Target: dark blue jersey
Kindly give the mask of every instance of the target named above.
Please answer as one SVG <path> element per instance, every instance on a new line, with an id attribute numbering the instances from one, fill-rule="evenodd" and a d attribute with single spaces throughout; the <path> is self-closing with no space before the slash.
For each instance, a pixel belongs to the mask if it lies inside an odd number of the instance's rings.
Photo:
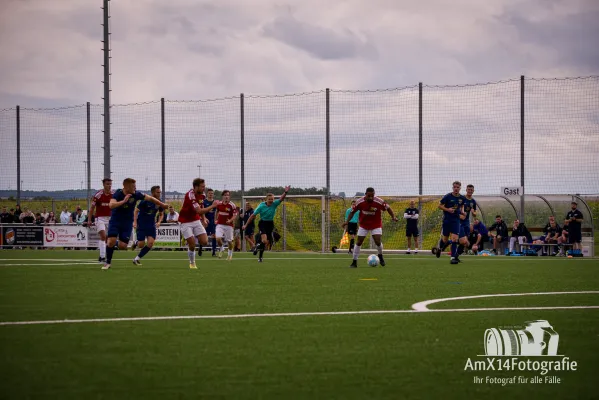
<path id="1" fill-rule="evenodd" d="M 126 203 L 119 207 L 112 209 L 111 214 L 111 218 L 110 223 L 118 223 L 122 222 L 127 223 L 133 223 L 135 205 L 139 200 L 143 200 L 145 196 L 142 192 L 136 191 L 129 199 Z M 122 189 L 117 189 L 113 195 L 113 199 L 119 202 L 125 199 L 125 195 Z"/>
<path id="2" fill-rule="evenodd" d="M 464 197 L 464 211 L 466 215 L 465 219 L 461 221 L 463 225 L 464 224 L 470 224 L 469 220 L 470 216 L 470 213 L 472 210 L 477 211 L 477 204 L 475 199 L 474 198 L 468 199 L 465 195 Z"/>
<path id="3" fill-rule="evenodd" d="M 418 219 L 412 219 L 411 217 L 415 215 L 419 215 L 419 210 L 415 208 L 407 208 L 404 213 L 405 214 L 409 215 L 410 217 L 406 219 L 406 227 L 409 229 L 417 228 L 418 226 Z"/>
<path id="4" fill-rule="evenodd" d="M 252 214 L 253 216 L 254 209 L 252 208 L 248 209 L 250 210 L 245 210 L 243 217 L 243 221 L 246 225 L 248 221 L 251 216 Z M 251 220 L 253 221 L 248 225 L 248 228 L 253 228 L 254 226 L 255 220 Z"/>
<path id="5" fill-rule="evenodd" d="M 567 213 L 566 218 L 566 219 L 570 220 L 571 218 L 582 219 L 583 219 L 583 216 L 581 212 L 577 209 L 575 210 L 571 210 Z M 573 232 L 581 230 L 581 222 L 575 221 L 570 221 L 569 224 L 569 229 Z"/>
<path id="6" fill-rule="evenodd" d="M 163 211 L 163 209 L 155 204 L 147 200 L 143 200 L 137 204 L 137 208 L 139 209 L 138 220 L 138 227 L 143 228 L 152 228 L 155 226 L 156 218 L 156 214 Z"/>
<path id="7" fill-rule="evenodd" d="M 205 214 L 205 215 L 208 220 L 209 224 L 213 225 L 215 222 L 215 220 L 216 208 L 214 208 Z M 210 207 L 213 204 L 214 200 L 210 201 L 211 200 L 204 199 L 203 202 L 203 207 L 206 208 Z"/>
<path id="8" fill-rule="evenodd" d="M 448 193 L 442 198 L 440 202 L 444 207 L 449 208 L 453 210 L 453 212 L 444 211 L 444 221 L 459 221 L 459 211 L 464 203 L 464 196 L 460 195 L 455 196 L 453 193 Z"/>

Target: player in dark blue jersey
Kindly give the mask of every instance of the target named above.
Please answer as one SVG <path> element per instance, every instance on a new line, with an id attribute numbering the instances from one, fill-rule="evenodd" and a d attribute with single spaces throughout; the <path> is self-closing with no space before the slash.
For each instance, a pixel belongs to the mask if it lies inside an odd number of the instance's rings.
<path id="1" fill-rule="evenodd" d="M 474 190 L 474 186 L 468 183 L 466 195 L 464 197 L 464 215 L 460 215 L 460 219 L 461 229 L 459 236 L 460 239 L 465 237 L 466 243 L 464 244 L 460 243 L 464 240 L 461 240 L 458 246 L 457 253 L 457 258 L 459 262 L 459 257 L 464 251 L 464 250 L 470 246 L 468 239 L 470 235 L 470 213 L 472 213 L 473 217 L 477 217 L 477 203 L 473 196 Z"/>
<path id="2" fill-rule="evenodd" d="M 118 245 L 119 249 L 126 250 L 131 234 L 133 226 L 135 204 L 140 200 L 147 200 L 163 208 L 168 208 L 168 205 L 153 197 L 142 193 L 136 190 L 136 181 L 131 178 L 126 178 L 123 182 L 123 189 L 119 189 L 114 193 L 109 205 L 112 211 L 107 234 L 107 247 L 106 262 L 102 269 L 106 270 L 110 268 L 115 245 L 118 237 Z"/>
<path id="3" fill-rule="evenodd" d="M 139 253 L 133 260 L 133 264 L 141 266 L 141 260 L 153 247 L 156 236 L 157 230 L 160 226 L 163 217 L 164 209 L 152 202 L 145 200 L 140 201 L 135 208 L 133 226 L 136 230 L 137 242 L 137 246 L 141 249 Z M 152 197 L 156 198 L 160 198 L 161 194 L 161 190 L 160 186 L 152 186 L 151 191 Z M 156 217 L 158 214 L 158 220 Z"/>
<path id="4" fill-rule="evenodd" d="M 405 210 L 404 215 L 404 219 L 406 219 L 406 229 L 407 245 L 408 243 L 406 254 L 411 254 L 411 240 L 413 236 L 415 244 L 414 250 L 417 255 L 418 252 L 419 242 L 419 233 L 418 226 L 419 210 L 415 206 L 415 201 L 411 200 L 410 203 L 410 207 Z"/>
<path id="5" fill-rule="evenodd" d="M 206 233 L 211 240 L 212 256 L 216 256 L 216 246 L 217 242 L 215 236 L 215 231 L 216 227 L 215 220 L 216 208 L 212 209 L 204 215 L 208 221 L 208 225 L 206 227 Z M 203 201 L 203 207 L 206 208 L 210 207 L 214 201 L 214 190 L 209 188 L 206 192 L 207 197 Z M 202 246 L 200 246 L 198 251 L 200 256 L 202 255 Z"/>
<path id="6" fill-rule="evenodd" d="M 443 212 L 442 235 L 438 248 L 432 250 L 439 259 L 441 253 L 449 244 L 449 240 L 451 236 L 451 264 L 456 264 L 460 262 L 456 259 L 457 255 L 458 239 L 460 243 L 466 246 L 467 242 L 466 236 L 460 238 L 461 232 L 460 216 L 465 214 L 463 208 L 465 198 L 460 194 L 461 184 L 459 181 L 454 181 L 452 187 L 453 190 L 442 198 L 438 206 Z"/>

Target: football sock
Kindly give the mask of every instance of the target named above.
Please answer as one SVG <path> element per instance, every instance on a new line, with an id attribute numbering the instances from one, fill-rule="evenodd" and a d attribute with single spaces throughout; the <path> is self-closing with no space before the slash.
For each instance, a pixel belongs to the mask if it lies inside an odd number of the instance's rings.
<path id="1" fill-rule="evenodd" d="M 379 255 L 382 255 L 383 251 L 383 245 L 382 243 L 378 246 L 376 246 L 376 248 L 378 252 Z"/>
<path id="2" fill-rule="evenodd" d="M 189 250 L 188 248 L 188 257 L 191 265 L 195 263 L 195 249 L 193 250 Z"/>
<path id="3" fill-rule="evenodd" d="M 458 247 L 457 243 L 453 242 L 452 241 L 451 248 L 451 257 L 454 258 L 457 256 L 457 247 Z"/>
<path id="4" fill-rule="evenodd" d="M 230 249 L 228 251 L 228 255 L 230 258 L 233 254 L 233 251 L 234 250 Z"/>
<path id="5" fill-rule="evenodd" d="M 360 245 L 356 245 L 354 246 L 353 255 L 353 260 L 357 260 L 359 256 L 361 248 L 361 246 Z"/>
<path id="6" fill-rule="evenodd" d="M 443 251 L 446 249 L 448 245 L 452 244 L 451 241 L 443 242 L 441 239 L 439 248 L 442 252 Z"/>
<path id="7" fill-rule="evenodd" d="M 144 246 L 141 250 L 139 254 L 138 253 L 138 258 L 140 258 L 140 259 L 146 255 L 146 254 L 152 249 L 147 246 Z"/>
<path id="8" fill-rule="evenodd" d="M 98 244 L 100 255 L 101 258 L 105 258 L 106 256 L 106 242 L 100 240 L 99 239 Z"/>
<path id="9" fill-rule="evenodd" d="M 463 253 L 465 249 L 465 247 L 461 244 L 459 244 L 457 250 L 457 254 L 458 256 L 462 254 L 463 254 Z"/>
<path id="10" fill-rule="evenodd" d="M 106 250 L 106 263 L 109 264 L 111 263 L 112 258 L 114 251 L 114 247 L 108 247 Z"/>
<path id="11" fill-rule="evenodd" d="M 355 239 L 351 239 L 350 242 L 350 250 L 353 250 L 355 243 Z"/>
<path id="12" fill-rule="evenodd" d="M 212 252 L 213 254 L 216 253 L 217 242 L 215 238 L 212 238 L 211 241 Z"/>

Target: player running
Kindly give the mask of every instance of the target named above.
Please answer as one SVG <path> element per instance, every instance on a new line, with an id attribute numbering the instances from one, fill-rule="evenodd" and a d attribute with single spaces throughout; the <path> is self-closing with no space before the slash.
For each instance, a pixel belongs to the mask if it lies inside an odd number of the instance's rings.
<path id="1" fill-rule="evenodd" d="M 200 246 L 207 246 L 207 235 L 204 225 L 201 220 L 207 225 L 205 214 L 218 206 L 219 201 L 215 201 L 208 207 L 203 207 L 202 204 L 205 197 L 204 192 L 206 186 L 204 179 L 197 178 L 192 181 L 193 188 L 187 192 L 181 209 L 179 213 L 179 220 L 181 228 L 181 232 L 187 243 L 188 247 L 189 269 L 197 269 L 195 262 L 196 237 Z"/>
<path id="2" fill-rule="evenodd" d="M 284 201 L 291 186 L 286 186 L 283 193 L 278 200 L 274 200 L 274 196 L 271 192 L 266 195 L 266 201 L 259 204 L 242 228 L 245 231 L 248 226 L 258 214 L 261 218 L 258 225 L 261 236 L 261 243 L 258 243 L 254 249 L 253 254 L 255 255 L 259 252 L 258 262 L 263 262 L 263 254 L 267 244 L 271 241 L 274 228 L 274 219 L 277 207 Z"/>
<path id="3" fill-rule="evenodd" d="M 459 216 L 460 220 L 460 227 L 461 231 L 459 236 L 461 240 L 458 246 L 456 258 L 460 263 L 459 257 L 464 251 L 466 248 L 470 247 L 469 236 L 470 238 L 470 212 L 476 219 L 477 213 L 477 203 L 473 196 L 474 190 L 474 186 L 468 183 L 466 195 L 464 197 L 463 210 L 465 214 L 462 214 Z"/>
<path id="4" fill-rule="evenodd" d="M 239 216 L 236 205 L 230 201 L 230 190 L 224 190 L 221 195 L 222 200 L 216 208 L 216 231 L 215 235 L 218 247 L 218 258 L 221 258 L 224 248 L 224 243 L 226 243 L 228 248 L 228 254 L 227 261 L 231 261 L 233 253 L 233 244 L 234 233 L 233 229 L 234 223 Z"/>
<path id="5" fill-rule="evenodd" d="M 131 178 L 126 178 L 123 182 L 123 189 L 116 190 L 109 204 L 112 211 L 107 234 L 106 264 L 101 268 L 105 270 L 110 268 L 115 245 L 118 237 L 118 247 L 122 250 L 126 249 L 129 242 L 133 226 L 135 204 L 140 200 L 144 200 L 149 201 L 163 208 L 168 208 L 168 205 L 153 197 L 142 193 L 136 190 L 136 181 Z"/>
<path id="6" fill-rule="evenodd" d="M 212 256 L 216 256 L 217 240 L 216 242 L 215 233 L 216 226 L 215 221 L 215 209 L 210 209 L 212 210 L 205 214 L 206 219 L 208 223 L 206 227 L 206 233 L 211 242 Z M 208 188 L 206 192 L 206 197 L 203 201 L 203 207 L 206 208 L 210 207 L 214 201 L 214 189 Z M 198 253 L 201 257 L 202 253 L 202 246 L 199 246 Z"/>
<path id="7" fill-rule="evenodd" d="M 438 206 L 444 213 L 442 229 L 442 237 L 439 242 L 438 248 L 432 250 L 438 259 L 442 252 L 449 244 L 449 239 L 451 236 L 451 257 L 450 264 L 456 264 L 460 262 L 456 259 L 457 254 L 458 238 L 461 244 L 467 245 L 466 237 L 459 237 L 464 234 L 461 229 L 460 219 L 460 215 L 465 215 L 463 210 L 464 198 L 460 193 L 461 186 L 461 182 L 455 181 L 452 186 L 452 191 L 444 196 L 441 200 Z"/>
<path id="8" fill-rule="evenodd" d="M 111 188 L 112 186 L 112 179 L 108 178 L 102 179 L 103 189 L 99 191 L 92 197 L 91 202 L 90 210 L 88 214 L 88 226 L 92 226 L 92 217 L 95 211 L 95 225 L 100 238 L 98 242 L 99 254 L 98 262 L 106 263 L 106 243 L 107 237 L 106 232 L 110 221 L 111 211 L 109 204 L 113 196 L 114 192 Z"/>
<path id="9" fill-rule="evenodd" d="M 355 213 L 360 212 L 359 218 L 358 239 L 354 247 L 353 258 L 350 268 L 357 268 L 357 262 L 363 242 L 368 233 L 371 234 L 377 248 L 379 261 L 381 266 L 385 266 L 385 262 L 383 256 L 383 245 L 381 241 L 382 231 L 382 211 L 387 211 L 395 223 L 398 220 L 393 211 L 385 201 L 380 198 L 375 196 L 375 192 L 374 188 L 370 187 L 366 189 L 365 196 L 357 200 L 353 206 L 343 225 L 344 227 L 348 225 Z"/>
<path id="10" fill-rule="evenodd" d="M 149 201 L 144 200 L 139 202 L 135 209 L 133 226 L 136 230 L 137 242 L 138 247 L 141 249 L 138 255 L 133 260 L 133 264 L 140 266 L 142 265 L 141 260 L 153 247 L 156 236 L 156 232 L 160 225 L 163 218 L 164 209 Z M 151 191 L 152 197 L 159 199 L 161 195 L 161 190 L 160 186 L 152 186 Z M 146 243 L 146 237 L 147 239 L 147 246 Z M 156 217 L 158 213 L 158 219 Z"/>

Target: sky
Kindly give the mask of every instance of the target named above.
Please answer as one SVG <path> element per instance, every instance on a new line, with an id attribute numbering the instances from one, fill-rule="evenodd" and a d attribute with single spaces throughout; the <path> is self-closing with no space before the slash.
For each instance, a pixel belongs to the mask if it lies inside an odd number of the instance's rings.
<path id="1" fill-rule="evenodd" d="M 245 93 L 246 137 L 246 187 L 274 185 L 325 186 L 324 88 L 331 88 L 331 191 L 353 193 L 373 184 L 387 194 L 418 194 L 417 163 L 418 81 L 425 84 L 425 112 L 424 193 L 441 193 L 450 189 L 449 162 L 460 180 L 475 182 L 482 192 L 493 194 L 502 186 L 519 185 L 519 77 L 554 78 L 599 75 L 599 2 L 592 0 L 440 0 L 418 1 L 387 0 L 289 1 L 111 0 L 111 95 L 113 104 L 152 103 L 113 109 L 113 178 L 136 177 L 144 190 L 160 179 L 160 98 L 167 99 L 167 189 L 185 190 L 198 169 L 217 187 L 240 188 L 239 93 Z M 0 108 L 52 108 L 102 102 L 102 13 L 100 0 L 2 0 L 0 19 Z M 598 80 L 560 82 L 530 81 L 531 101 L 527 166 L 531 190 L 540 193 L 566 192 L 599 193 L 595 155 L 599 153 Z M 22 178 L 24 188 L 78 188 L 85 176 L 85 107 L 54 111 L 40 110 L 22 111 L 22 136 Z M 14 110 L 0 112 L 2 170 L 14 171 Z M 92 107 L 92 177 L 94 188 L 102 175 L 101 107 Z M 556 152 L 565 166 L 558 171 L 560 184 L 537 171 Z M 466 143 L 477 142 L 470 155 L 452 156 L 451 143 Z M 0 177 L 0 187 L 15 189 L 16 173 L 9 172 Z M 449 88 L 434 85 L 460 85 L 507 81 L 496 85 Z M 474 171 L 470 159 L 493 160 Z M 370 89 L 405 88 L 400 90 L 358 93 L 349 91 Z M 40 179 L 39 169 L 57 174 L 51 179 Z M 136 152 L 145 162 L 131 162 L 130 152 Z M 561 155 L 566 142 L 578 150 Z M 302 96 L 275 96 L 307 92 Z"/>

